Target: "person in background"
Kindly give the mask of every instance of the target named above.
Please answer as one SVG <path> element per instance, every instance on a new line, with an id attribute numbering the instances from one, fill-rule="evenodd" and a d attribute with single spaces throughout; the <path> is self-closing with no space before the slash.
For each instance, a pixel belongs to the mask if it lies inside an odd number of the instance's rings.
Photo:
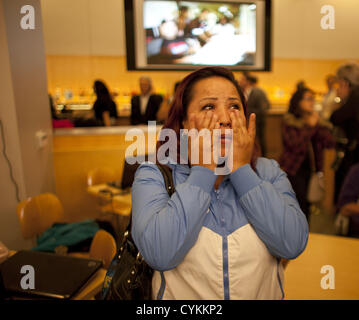
<path id="1" fill-rule="evenodd" d="M 359 162 L 351 167 L 345 179 L 339 195 L 339 198 L 337 206 L 340 214 L 341 215 L 349 218 L 349 227 L 347 236 L 359 238 L 359 182 Z"/>
<path id="2" fill-rule="evenodd" d="M 163 100 L 157 115 L 157 118 L 159 122 L 165 122 L 167 119 L 169 110 L 174 98 L 174 95 L 180 83 L 180 81 L 179 81 L 175 83 L 174 88 L 173 95 Z"/>
<path id="3" fill-rule="evenodd" d="M 231 19 L 224 15 L 219 18 L 217 23 L 211 30 L 212 35 L 221 36 L 227 36 L 234 35 L 235 33 L 235 28 L 231 22 Z"/>
<path id="4" fill-rule="evenodd" d="M 256 113 L 256 129 L 258 140 L 261 150 L 262 156 L 266 156 L 266 151 L 265 132 L 267 111 L 270 107 L 270 104 L 265 92 L 257 86 L 257 78 L 251 75 L 247 72 L 243 72 L 243 74 L 240 80 L 240 85 L 247 99 L 248 113 Z"/>
<path id="5" fill-rule="evenodd" d="M 189 12 L 189 8 L 185 6 L 181 6 L 180 8 L 179 6 L 177 22 L 178 32 L 177 37 L 180 38 L 184 38 L 185 36 L 189 36 L 186 34 L 185 35 L 186 28 L 190 20 L 188 17 Z"/>
<path id="6" fill-rule="evenodd" d="M 157 121 L 157 114 L 163 100 L 163 96 L 153 93 L 152 80 L 148 77 L 141 77 L 139 81 L 140 90 L 141 94 L 133 96 L 131 100 L 131 125 L 144 124 L 148 124 L 148 121 Z"/>
<path id="7" fill-rule="evenodd" d="M 314 160 L 316 172 L 322 172 L 323 168 L 323 152 L 325 148 L 334 148 L 335 142 L 331 133 L 332 125 L 328 122 L 320 118 L 318 113 L 314 111 L 314 92 L 308 88 L 301 88 L 294 93 L 290 100 L 288 113 L 284 115 L 282 131 L 283 151 L 279 161 L 281 168 L 286 172 L 294 190 L 302 210 L 309 221 L 309 204 L 307 200 L 307 190 L 312 171 L 312 164 Z M 311 147 L 314 154 L 314 159 L 311 159 Z"/>
<path id="8" fill-rule="evenodd" d="M 211 34 L 208 29 L 208 18 L 209 10 L 205 8 L 203 9 L 202 9 L 199 15 L 188 23 L 185 29 L 185 34 L 187 34 L 192 37 L 198 39 L 201 46 L 203 46 L 207 43 L 211 36 Z"/>
<path id="9" fill-rule="evenodd" d="M 184 299 L 188 300 L 213 299 L 284 299 L 282 284 L 283 277 L 282 258 L 294 259 L 305 249 L 308 238 L 308 224 L 285 174 L 274 160 L 259 157 L 255 144 L 255 114 L 248 115 L 244 96 L 231 71 L 225 68 L 212 67 L 197 70 L 186 77 L 178 87 L 164 128 L 174 130 L 177 138 L 174 142 L 178 153 L 168 163 L 172 170 L 175 190 L 171 197 L 167 193 L 161 172 L 153 162 L 142 163 L 137 170 L 132 188 L 132 236 L 145 261 L 155 270 L 152 281 L 152 295 L 154 299 Z M 199 161 L 194 161 L 190 156 L 186 165 L 182 161 L 184 154 L 191 153 L 192 146 L 184 146 L 177 143 L 183 134 L 180 129 L 210 130 L 209 147 L 213 158 L 223 157 L 227 146 L 225 131 L 231 129 L 230 141 L 233 145 L 233 166 L 229 173 L 216 174 L 217 162 L 214 158 L 209 164 L 204 159 L 203 148 L 199 147 Z M 222 132 L 218 152 L 212 135 L 215 128 Z M 190 140 L 191 144 L 201 143 L 199 139 Z M 158 144 L 157 151 L 164 145 Z M 166 160 L 160 157 L 158 161 Z"/>
<path id="10" fill-rule="evenodd" d="M 118 117 L 116 105 L 112 98 L 110 93 L 107 87 L 103 81 L 97 80 L 94 83 L 94 90 L 97 98 L 94 104 L 93 108 L 95 115 L 95 117 L 98 121 L 101 126 L 111 126 L 115 122 Z"/>
<path id="11" fill-rule="evenodd" d="M 307 88 L 307 86 L 304 80 L 299 80 L 296 84 L 295 88 L 296 88 L 295 90 L 297 91 Z"/>
<path id="12" fill-rule="evenodd" d="M 338 68 L 337 73 L 338 84 L 337 93 L 341 100 L 340 107 L 333 112 L 330 119 L 334 126 L 340 128 L 348 140 L 348 142 L 345 147 L 344 155 L 335 173 L 335 189 L 334 196 L 335 202 L 337 201 L 341 187 L 350 167 L 355 163 L 359 162 L 359 65 L 354 63 L 349 63 Z"/>
<path id="13" fill-rule="evenodd" d="M 68 128 L 73 128 L 74 126 L 73 122 L 69 119 L 63 119 L 58 116 L 56 111 L 56 107 L 53 99 L 50 93 L 49 96 L 49 101 L 51 113 L 52 123 L 52 127 L 53 129 Z"/>
<path id="14" fill-rule="evenodd" d="M 337 95 L 336 87 L 337 81 L 337 79 L 335 75 L 328 75 L 326 78 L 326 82 L 328 89 L 327 93 L 323 96 L 322 107 L 322 109 L 320 113 L 321 117 L 326 120 L 330 120 L 329 119 L 332 113 L 337 106 L 338 105 L 336 101 Z"/>
<path id="15" fill-rule="evenodd" d="M 51 94 L 49 92 L 48 96 L 49 98 L 49 102 L 51 114 L 52 119 L 58 119 L 56 108 L 54 101 Z"/>

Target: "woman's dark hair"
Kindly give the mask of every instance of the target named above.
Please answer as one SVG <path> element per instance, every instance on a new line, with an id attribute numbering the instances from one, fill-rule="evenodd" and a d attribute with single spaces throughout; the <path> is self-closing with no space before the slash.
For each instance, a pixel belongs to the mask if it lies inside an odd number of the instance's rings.
<path id="1" fill-rule="evenodd" d="M 174 93 L 176 91 L 179 86 L 181 82 L 182 81 L 177 81 L 174 86 Z"/>
<path id="2" fill-rule="evenodd" d="M 302 90 L 307 88 L 307 87 L 304 80 L 301 80 L 297 82 L 296 86 L 296 90 Z"/>
<path id="3" fill-rule="evenodd" d="M 169 111 L 167 120 L 162 129 L 171 129 L 176 132 L 177 140 L 177 161 L 179 164 L 180 158 L 180 130 L 183 129 L 183 121 L 185 121 L 187 117 L 187 112 L 188 106 L 193 98 L 193 88 L 196 83 L 201 80 L 212 77 L 221 77 L 226 79 L 234 85 L 239 95 L 244 111 L 245 116 L 247 120 L 247 124 L 248 126 L 247 106 L 245 97 L 239 85 L 235 79 L 233 74 L 229 69 L 221 67 L 206 67 L 193 72 L 183 79 L 175 91 L 174 98 Z M 258 158 L 258 148 L 256 144 L 252 153 L 251 167 L 255 170 L 256 159 Z M 167 141 L 158 141 L 157 149 Z"/>
<path id="4" fill-rule="evenodd" d="M 98 100 L 104 100 L 109 101 L 107 100 L 112 100 L 110 93 L 103 81 L 97 80 L 94 83 L 94 89 Z"/>
<path id="5" fill-rule="evenodd" d="M 290 100 L 288 112 L 293 114 L 295 117 L 300 118 L 302 115 L 302 111 L 299 104 L 300 104 L 300 102 L 303 98 L 305 93 L 308 92 L 314 94 L 314 91 L 309 88 L 305 87 L 301 87 L 293 94 Z"/>

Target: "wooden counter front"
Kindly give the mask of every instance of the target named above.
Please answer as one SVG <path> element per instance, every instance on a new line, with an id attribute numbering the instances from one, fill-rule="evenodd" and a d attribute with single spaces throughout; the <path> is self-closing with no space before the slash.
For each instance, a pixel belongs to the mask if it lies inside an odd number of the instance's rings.
<path id="1" fill-rule="evenodd" d="M 359 239 L 350 238 L 310 233 L 308 243 L 304 252 L 296 259 L 289 262 L 285 271 L 284 291 L 286 300 L 317 300 L 321 299 L 326 300 L 359 299 Z M 331 266 L 334 272 L 333 275 L 334 285 L 333 289 L 322 287 L 322 281 L 328 283 L 323 277 L 329 276 L 329 271 L 323 266 Z"/>
<path id="2" fill-rule="evenodd" d="M 116 180 L 121 180 L 124 164 L 126 148 L 134 142 L 125 140 L 125 135 L 128 129 L 135 128 L 143 130 L 147 144 L 147 126 L 134 126 L 132 127 L 113 127 L 62 129 L 56 130 L 54 136 L 54 162 L 56 185 L 56 192 L 64 207 L 66 222 L 73 222 L 85 219 L 98 217 L 100 213 L 95 199 L 87 191 L 87 175 L 90 170 L 103 167 L 112 168 L 116 173 Z M 152 153 L 155 149 L 151 148 L 148 152 Z M 161 126 L 157 126 L 158 131 Z"/>

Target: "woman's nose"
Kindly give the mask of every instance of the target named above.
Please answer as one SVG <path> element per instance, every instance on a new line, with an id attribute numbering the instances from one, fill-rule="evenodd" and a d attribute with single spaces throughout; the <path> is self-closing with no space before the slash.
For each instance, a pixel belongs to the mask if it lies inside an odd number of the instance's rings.
<path id="1" fill-rule="evenodd" d="M 221 127 L 231 127 L 231 120 L 229 114 L 230 113 L 226 110 L 220 110 L 217 115 L 218 115 L 218 120 Z"/>

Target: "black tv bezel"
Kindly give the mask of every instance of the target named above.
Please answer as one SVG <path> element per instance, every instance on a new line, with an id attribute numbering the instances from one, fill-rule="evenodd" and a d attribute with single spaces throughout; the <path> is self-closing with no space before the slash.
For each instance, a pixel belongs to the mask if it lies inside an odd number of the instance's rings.
<path id="1" fill-rule="evenodd" d="M 127 70 L 131 71 L 193 71 L 199 68 L 206 67 L 206 65 L 195 65 L 191 68 L 175 68 L 175 64 L 173 68 L 140 68 L 136 66 L 135 30 L 134 3 L 135 0 L 125 0 L 125 19 L 126 41 L 126 52 Z M 263 0 L 265 3 L 265 19 L 264 23 L 265 27 L 264 42 L 264 67 L 255 69 L 241 68 L 241 66 L 224 66 L 235 72 L 247 71 L 260 72 L 270 72 L 272 66 L 271 62 L 272 52 L 272 46 L 271 42 L 272 36 L 272 0 Z M 202 0 L 195 0 L 200 1 Z"/>

